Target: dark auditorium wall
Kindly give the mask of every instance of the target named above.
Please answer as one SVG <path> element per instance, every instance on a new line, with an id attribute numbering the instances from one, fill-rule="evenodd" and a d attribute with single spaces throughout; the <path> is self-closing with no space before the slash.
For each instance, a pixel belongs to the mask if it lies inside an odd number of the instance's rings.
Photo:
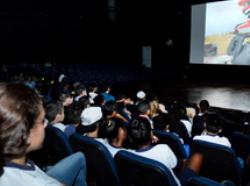
<path id="1" fill-rule="evenodd" d="M 115 20 L 109 20 L 110 7 L 108 5 L 108 0 L 91 0 L 61 1 L 37 0 L 38 1 L 27 0 L 21 1 L 15 0 L 9 1 L 0 1 L 0 55 L 1 59 L 21 61 L 39 61 L 43 58 L 54 58 L 60 60 L 76 60 L 84 62 L 93 61 L 97 62 L 122 63 L 141 63 L 141 45 L 149 45 L 153 47 L 153 66 L 156 66 L 162 62 L 166 64 L 175 63 L 170 61 L 160 60 L 154 55 L 154 52 L 159 49 L 161 57 L 165 57 L 165 46 L 162 47 L 167 40 L 172 37 L 176 30 L 177 1 L 167 1 L 139 0 L 135 1 L 131 0 L 116 0 L 116 7 L 113 11 L 116 16 Z"/>
<path id="2" fill-rule="evenodd" d="M 60 63 L 65 62 L 95 63 L 128 64 L 142 65 L 142 46 L 152 46 L 152 72 L 159 76 L 166 76 L 183 79 L 194 78 L 205 76 L 211 79 L 212 72 L 214 79 L 224 78 L 226 81 L 229 74 L 236 72 L 249 72 L 250 70 L 243 70 L 238 68 L 225 69 L 222 67 L 193 67 L 188 64 L 189 56 L 190 24 L 190 4 L 199 2 L 196 0 L 189 1 L 181 0 L 174 0 L 170 1 L 162 0 L 114 0 L 116 6 L 112 7 L 112 0 L 74 0 L 76 1 L 56 0 L 52 1 L 46 0 L 38 0 L 34 1 L 30 0 L 11 0 L 9 1 L 0 1 L 0 58 L 1 62 L 26 62 L 39 63 L 50 60 Z M 235 76 L 231 79 L 237 79 L 240 81 L 243 79 Z M 246 74 L 244 79 L 249 79 Z"/>

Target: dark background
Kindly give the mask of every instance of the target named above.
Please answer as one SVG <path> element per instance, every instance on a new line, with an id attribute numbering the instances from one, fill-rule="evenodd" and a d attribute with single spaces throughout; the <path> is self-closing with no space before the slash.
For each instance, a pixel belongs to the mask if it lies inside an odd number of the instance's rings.
<path id="1" fill-rule="evenodd" d="M 190 17 L 190 8 L 192 4 L 207 2 L 195 0 L 191 1 L 183 0 L 115 0 L 115 8 L 106 0 L 76 0 L 70 1 L 60 0 L 55 0 L 51 1 L 47 0 L 10 0 L 0 2 L 0 59 L 1 63 L 43 63 L 48 61 L 52 61 L 56 63 L 83 63 L 133 64 L 137 65 L 142 63 L 142 46 L 152 46 L 152 72 L 161 78 L 162 77 L 176 79 L 196 80 L 229 82 L 231 83 L 248 82 L 249 67 L 225 66 L 189 65 Z"/>

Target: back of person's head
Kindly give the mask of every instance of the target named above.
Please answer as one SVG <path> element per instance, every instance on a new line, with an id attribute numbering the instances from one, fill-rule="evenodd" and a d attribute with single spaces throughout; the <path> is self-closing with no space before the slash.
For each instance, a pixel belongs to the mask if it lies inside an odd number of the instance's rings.
<path id="1" fill-rule="evenodd" d="M 113 140 L 118 138 L 119 133 L 119 129 L 127 130 L 126 129 L 125 125 L 123 121 L 124 120 L 122 120 L 118 118 L 113 118 L 111 119 L 107 119 L 103 120 L 103 121 L 100 125 L 99 130 L 99 134 L 98 136 L 103 138 L 107 138 L 109 142 L 112 142 Z"/>
<path id="2" fill-rule="evenodd" d="M 102 115 L 103 117 L 102 111 L 100 107 L 87 107 L 81 114 L 81 123 L 82 127 L 86 133 L 96 131 L 99 127 L 99 125 L 102 121 Z"/>
<path id="3" fill-rule="evenodd" d="M 103 105 L 102 109 L 104 117 L 105 116 L 109 116 L 113 114 L 113 113 L 117 111 L 118 107 L 117 109 L 117 105 L 115 101 L 111 100 L 107 102 Z"/>
<path id="4" fill-rule="evenodd" d="M 84 96 L 80 98 L 78 102 L 79 102 L 79 105 L 81 108 L 83 110 L 88 107 L 90 106 L 89 96 L 88 98 L 88 96 Z"/>
<path id="5" fill-rule="evenodd" d="M 66 92 L 64 92 L 59 95 L 59 99 L 63 104 L 64 106 L 68 106 L 73 103 L 73 96 L 70 94 Z"/>
<path id="6" fill-rule="evenodd" d="M 171 106 L 171 117 L 175 120 L 184 119 L 188 119 L 187 115 L 187 111 L 185 106 L 181 103 L 176 101 L 177 102 L 174 102 Z"/>
<path id="7" fill-rule="evenodd" d="M 4 158 L 4 159 L 8 160 L 21 157 L 26 154 L 28 149 L 29 145 L 28 141 L 31 129 L 35 126 L 40 113 L 43 111 L 42 102 L 41 98 L 35 90 L 23 84 L 19 83 L 0 83 L 0 159 Z M 3 172 L 2 166 L 3 162 L 2 161 L 0 164 L 0 176 Z"/>
<path id="8" fill-rule="evenodd" d="M 187 107 L 186 110 L 188 118 L 192 120 L 196 114 L 196 112 L 195 108 L 191 107 Z"/>
<path id="9" fill-rule="evenodd" d="M 100 86 L 100 93 L 104 93 L 105 92 L 109 93 L 110 89 L 111 91 L 111 86 L 107 84 L 109 83 L 105 82 L 102 82 Z"/>
<path id="10" fill-rule="evenodd" d="M 97 83 L 95 82 L 91 82 L 88 86 L 88 92 L 96 92 L 98 89 Z"/>
<path id="11" fill-rule="evenodd" d="M 167 130 L 169 129 L 171 124 L 171 120 L 168 114 L 164 113 L 161 113 L 153 119 L 154 123 L 154 128 L 158 130 Z"/>
<path id="12" fill-rule="evenodd" d="M 50 103 L 46 105 L 45 110 L 46 116 L 46 120 L 47 118 L 49 122 L 53 122 L 56 118 L 57 115 L 59 115 L 63 114 L 64 111 L 62 103 L 59 101 L 54 101 L 50 102 Z"/>
<path id="13" fill-rule="evenodd" d="M 81 115 L 82 111 L 81 106 L 79 102 L 74 102 L 74 103 L 70 105 L 68 109 L 66 110 L 65 114 L 67 117 L 69 123 L 67 124 L 80 124 L 81 122 Z"/>
<path id="14" fill-rule="evenodd" d="M 86 94 L 86 87 L 82 84 L 80 85 L 79 85 L 76 91 L 77 95 L 79 95 L 83 93 L 84 91 Z"/>
<path id="15" fill-rule="evenodd" d="M 150 102 L 150 115 L 153 117 L 160 113 L 159 103 L 156 101 L 154 100 Z"/>
<path id="16" fill-rule="evenodd" d="M 136 97 L 139 101 L 147 99 L 146 98 L 146 93 L 142 90 L 141 90 L 136 93 Z"/>
<path id="17" fill-rule="evenodd" d="M 104 98 L 102 94 L 98 94 L 94 99 L 94 105 L 97 106 L 102 106 L 103 105 L 105 101 L 104 102 Z"/>
<path id="18" fill-rule="evenodd" d="M 141 114 L 148 114 L 150 111 L 150 105 L 149 101 L 145 100 L 140 102 L 139 102 L 137 106 L 138 113 Z"/>
<path id="19" fill-rule="evenodd" d="M 210 106 L 208 101 L 206 100 L 201 100 L 199 104 L 200 108 L 200 109 L 202 113 L 208 110 Z"/>
<path id="20" fill-rule="evenodd" d="M 213 133 L 217 133 L 221 132 L 222 128 L 222 126 L 221 119 L 219 115 L 213 112 L 209 113 L 206 113 L 204 116 L 204 123 L 205 129 L 209 132 Z"/>
<path id="21" fill-rule="evenodd" d="M 150 124 L 148 120 L 143 118 L 137 118 L 133 120 L 129 126 L 128 124 L 128 137 L 130 141 L 131 144 L 136 148 L 138 148 L 142 146 L 143 145 L 150 143 L 151 139 L 151 128 Z"/>

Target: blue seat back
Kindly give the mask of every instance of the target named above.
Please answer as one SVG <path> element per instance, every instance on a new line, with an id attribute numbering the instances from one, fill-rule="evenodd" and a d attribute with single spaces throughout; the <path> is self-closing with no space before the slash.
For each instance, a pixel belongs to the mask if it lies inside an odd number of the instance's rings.
<path id="1" fill-rule="evenodd" d="M 241 179 L 239 164 L 239 163 L 235 154 L 231 148 L 223 145 L 220 145 L 212 143 L 199 140 L 194 140 L 192 144 L 191 145 L 191 154 L 198 152 L 203 154 L 203 160 L 202 167 L 200 173 L 201 176 L 204 176 L 220 182 L 224 180 L 230 180 L 235 183 L 238 184 L 240 183 Z"/>
<path id="2" fill-rule="evenodd" d="M 120 185 L 120 181 L 118 176 L 114 162 L 114 160 L 112 156 L 108 150 L 103 144 L 96 140 L 86 136 L 83 136 L 77 133 L 70 135 L 70 141 L 75 152 L 76 151 L 80 151 L 84 153 L 86 157 L 87 167 L 87 182 L 90 184 L 115 186 L 119 186 Z"/>
<path id="3" fill-rule="evenodd" d="M 240 132 L 233 132 L 232 138 L 231 140 L 232 146 L 234 150 L 237 155 L 238 156 L 242 158 L 246 161 L 248 156 L 250 153 L 250 135 L 247 135 Z"/>
<path id="4" fill-rule="evenodd" d="M 157 130 L 153 130 L 154 135 L 158 137 L 159 138 L 159 142 L 157 143 L 163 144 L 167 144 L 171 149 L 177 157 L 177 159 L 186 159 L 187 157 L 186 150 L 185 152 L 184 146 L 181 142 L 179 137 L 178 136 L 168 132 Z"/>
<path id="5" fill-rule="evenodd" d="M 190 178 L 187 184 L 187 186 L 222 186 L 222 184 L 220 184 L 220 183 L 205 177 L 199 176 L 194 176 L 196 177 L 192 177 L 191 180 Z"/>
<path id="6" fill-rule="evenodd" d="M 172 174 L 168 168 L 161 163 L 157 161 L 142 157 L 127 151 L 121 150 L 115 156 L 115 161 L 117 168 L 122 184 L 122 185 L 137 186 L 150 186 L 154 185 L 161 186 L 177 186 L 177 184 Z"/>
<path id="7" fill-rule="evenodd" d="M 68 138 L 67 138 L 66 134 L 59 129 L 50 125 L 48 125 L 45 130 L 45 137 L 42 149 L 35 151 L 30 154 L 30 158 L 40 167 L 43 168 L 49 165 L 53 165 L 55 164 L 62 159 L 72 154 L 73 152 L 71 145 Z"/>
<path id="8" fill-rule="evenodd" d="M 185 123 L 183 123 L 179 120 L 177 121 L 175 121 L 175 123 L 172 127 L 172 131 L 177 133 L 183 140 L 185 144 L 190 144 L 191 142 L 191 138 L 190 138 L 187 130 L 184 124 Z"/>

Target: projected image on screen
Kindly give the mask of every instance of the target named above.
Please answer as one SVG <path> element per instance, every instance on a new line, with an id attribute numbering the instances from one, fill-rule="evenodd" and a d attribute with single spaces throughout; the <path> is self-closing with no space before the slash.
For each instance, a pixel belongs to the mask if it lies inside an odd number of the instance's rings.
<path id="1" fill-rule="evenodd" d="M 230 1 L 224 1 L 195 5 L 192 6 L 191 40 L 190 63 L 197 64 L 215 64 L 238 65 L 250 65 L 250 0 L 232 0 Z"/>

